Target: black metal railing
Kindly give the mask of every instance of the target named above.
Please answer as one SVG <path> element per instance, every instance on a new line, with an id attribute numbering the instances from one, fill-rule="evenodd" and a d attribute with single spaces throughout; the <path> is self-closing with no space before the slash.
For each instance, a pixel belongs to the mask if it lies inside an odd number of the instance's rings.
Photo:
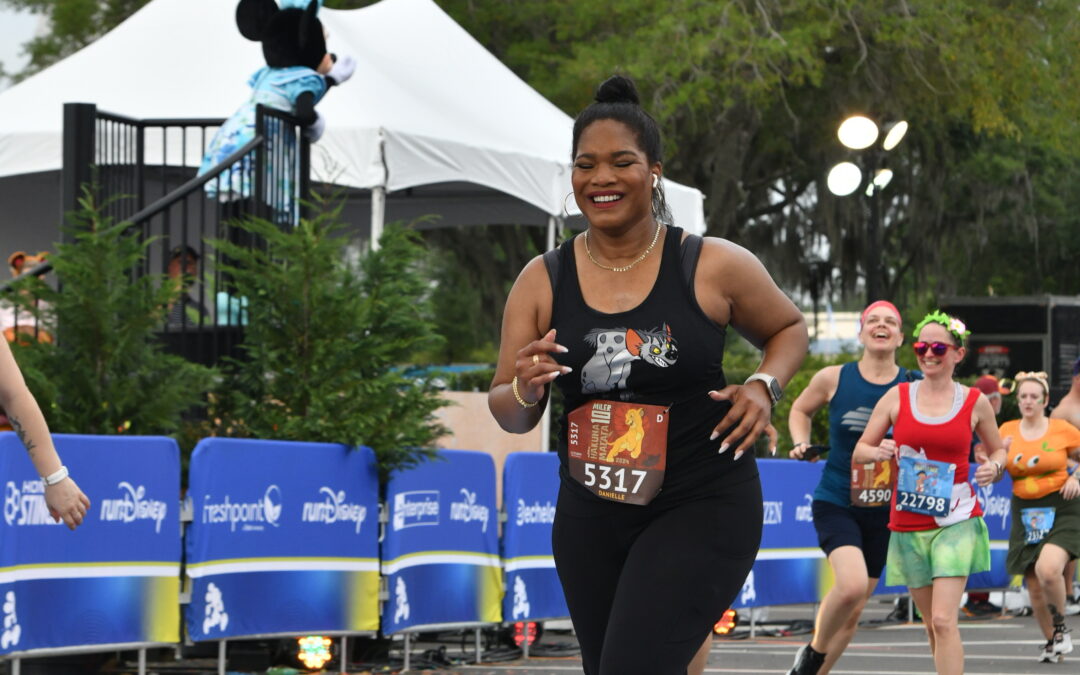
<path id="1" fill-rule="evenodd" d="M 162 274 L 175 279 L 183 288 L 179 302 L 169 309 L 160 335 L 170 349 L 194 361 L 211 364 L 235 350 L 246 322 L 245 299 L 238 297 L 220 263 L 230 262 L 214 252 L 214 240 L 227 240 L 248 248 L 259 244 L 235 223 L 251 215 L 266 218 L 283 227 L 292 227 L 302 215 L 301 197 L 310 191 L 310 145 L 298 120 L 284 112 L 257 106 L 254 138 L 216 165 L 199 170 L 214 133 L 225 121 L 218 119 L 135 119 L 97 110 L 92 104 L 65 104 L 63 195 L 65 212 L 78 211 L 81 192 L 89 188 L 103 215 L 115 221 L 128 221 L 148 246 L 144 266 L 132 274 Z"/>

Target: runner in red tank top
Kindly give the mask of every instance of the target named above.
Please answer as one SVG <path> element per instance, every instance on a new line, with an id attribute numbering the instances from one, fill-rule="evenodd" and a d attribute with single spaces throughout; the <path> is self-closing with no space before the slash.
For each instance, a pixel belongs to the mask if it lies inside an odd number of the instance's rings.
<path id="1" fill-rule="evenodd" d="M 976 390 L 962 386 L 951 379 L 957 365 L 966 356 L 963 341 L 970 334 L 962 322 L 939 311 L 927 315 L 916 327 L 914 348 L 925 379 L 918 383 L 903 383 L 889 390 L 879 401 L 853 454 L 853 462 L 893 459 L 896 478 L 889 526 L 892 531 L 885 575 L 888 585 L 907 584 L 925 623 L 938 674 L 959 675 L 964 671 L 964 654 L 957 623 L 957 611 L 969 575 L 990 569 L 989 538 L 973 488 L 967 481 L 972 429 L 991 452 L 974 474 L 980 487 L 1001 479 L 1006 451 L 997 430 L 994 412 L 987 398 Z M 895 437 L 891 443 L 883 438 L 891 426 Z"/>

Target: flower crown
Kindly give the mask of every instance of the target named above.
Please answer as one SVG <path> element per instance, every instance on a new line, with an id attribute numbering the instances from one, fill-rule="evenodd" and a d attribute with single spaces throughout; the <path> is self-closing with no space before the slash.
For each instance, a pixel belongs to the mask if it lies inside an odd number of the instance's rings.
<path id="1" fill-rule="evenodd" d="M 923 327 L 931 323 L 936 323 L 943 326 L 951 334 L 962 344 L 965 339 L 971 335 L 971 331 L 967 330 L 966 325 L 960 319 L 951 316 L 938 309 L 933 312 L 929 313 L 916 325 L 913 335 L 916 339 Z"/>
<path id="2" fill-rule="evenodd" d="M 1010 394 L 1015 393 L 1021 383 L 1025 381 L 1034 381 L 1040 384 L 1044 391 L 1044 395 L 1049 395 L 1049 388 L 1048 373 L 1041 371 L 1034 371 L 1030 372 L 1020 371 L 1015 376 L 1009 389 Z"/>

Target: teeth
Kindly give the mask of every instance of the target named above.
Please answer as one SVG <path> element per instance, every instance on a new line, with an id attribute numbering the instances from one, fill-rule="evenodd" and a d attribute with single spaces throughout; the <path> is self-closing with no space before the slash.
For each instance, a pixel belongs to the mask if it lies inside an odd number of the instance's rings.
<path id="1" fill-rule="evenodd" d="M 622 195 L 603 195 L 599 196 L 596 196 L 591 199 L 596 203 L 602 203 L 618 201 L 622 198 Z"/>

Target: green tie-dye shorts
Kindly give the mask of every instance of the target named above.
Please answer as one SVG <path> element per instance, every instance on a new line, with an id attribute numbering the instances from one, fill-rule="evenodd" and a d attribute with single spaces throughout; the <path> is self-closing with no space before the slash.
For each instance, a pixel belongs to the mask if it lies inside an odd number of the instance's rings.
<path id="1" fill-rule="evenodd" d="M 988 530 L 982 517 L 975 517 L 943 528 L 910 532 L 892 532 L 890 539 L 886 568 L 886 584 L 891 585 L 905 585 L 911 588 L 920 588 L 932 585 L 934 577 L 964 577 L 991 569 Z"/>

